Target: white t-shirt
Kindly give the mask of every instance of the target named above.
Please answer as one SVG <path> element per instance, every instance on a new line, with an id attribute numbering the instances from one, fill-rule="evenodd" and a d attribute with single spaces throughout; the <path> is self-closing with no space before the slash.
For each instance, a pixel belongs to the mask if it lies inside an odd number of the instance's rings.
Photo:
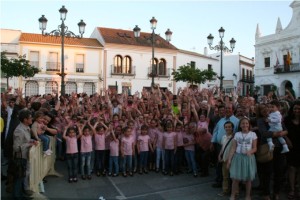
<path id="1" fill-rule="evenodd" d="M 246 154 L 246 152 L 252 149 L 252 144 L 255 139 L 257 139 L 257 136 L 255 132 L 249 131 L 248 133 L 244 133 L 240 132 L 235 133 L 234 139 L 237 143 L 236 153 L 239 153 Z"/>

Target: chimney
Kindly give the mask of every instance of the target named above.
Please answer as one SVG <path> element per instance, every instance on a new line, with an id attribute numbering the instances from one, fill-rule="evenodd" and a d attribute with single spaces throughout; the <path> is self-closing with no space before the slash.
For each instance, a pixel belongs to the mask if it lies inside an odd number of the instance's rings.
<path id="1" fill-rule="evenodd" d="M 208 52 L 207 47 L 204 47 L 204 55 L 207 56 L 208 54 Z"/>

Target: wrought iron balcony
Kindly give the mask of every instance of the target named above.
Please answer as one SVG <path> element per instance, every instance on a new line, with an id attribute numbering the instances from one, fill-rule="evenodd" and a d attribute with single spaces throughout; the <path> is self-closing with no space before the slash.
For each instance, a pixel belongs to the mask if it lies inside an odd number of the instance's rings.
<path id="1" fill-rule="evenodd" d="M 80 64 L 76 63 L 76 72 L 80 73 L 84 73 L 84 64 Z"/>
<path id="2" fill-rule="evenodd" d="M 241 82 L 252 83 L 256 82 L 254 80 L 254 76 L 252 75 L 253 76 L 247 75 L 242 75 L 240 79 Z"/>
<path id="3" fill-rule="evenodd" d="M 125 67 L 120 67 L 112 65 L 111 66 L 111 75 L 127 76 L 135 76 L 136 74 L 136 67 L 134 66 L 132 66 L 126 69 Z"/>
<path id="4" fill-rule="evenodd" d="M 47 62 L 46 65 L 46 71 L 60 71 L 60 63 L 58 62 Z"/>
<path id="5" fill-rule="evenodd" d="M 290 73 L 295 72 L 300 72 L 300 63 L 292 63 L 292 64 L 288 66 L 280 65 L 277 67 L 274 66 L 274 74 Z"/>
<path id="6" fill-rule="evenodd" d="M 154 72 L 154 77 L 165 78 L 169 78 L 171 74 L 171 68 L 167 68 L 166 70 L 159 70 L 158 73 L 155 67 Z M 152 71 L 152 67 L 148 67 L 148 77 L 152 77 L 153 75 Z"/>

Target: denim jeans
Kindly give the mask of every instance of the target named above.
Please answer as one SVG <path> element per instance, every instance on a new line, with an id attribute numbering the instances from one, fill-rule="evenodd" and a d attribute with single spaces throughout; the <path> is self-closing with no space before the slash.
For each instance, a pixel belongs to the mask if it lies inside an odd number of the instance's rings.
<path id="1" fill-rule="evenodd" d="M 126 173 L 126 171 L 132 172 L 132 157 L 134 156 L 130 155 L 124 155 L 123 160 L 123 172 Z"/>
<path id="2" fill-rule="evenodd" d="M 119 161 L 119 156 L 110 156 L 109 161 L 109 173 L 112 173 L 112 169 L 114 168 L 114 174 L 118 174 L 119 172 L 119 166 L 118 159 Z"/>
<path id="3" fill-rule="evenodd" d="M 164 156 L 165 158 L 165 153 L 164 149 L 161 149 L 157 147 L 156 150 L 156 168 L 159 169 L 160 167 L 160 162 L 162 159 L 162 170 L 165 170 L 165 160 Z"/>
<path id="4" fill-rule="evenodd" d="M 195 173 L 196 175 L 197 171 L 195 156 L 195 151 L 187 150 L 185 150 L 185 155 L 188 165 L 189 171 L 193 171 L 194 175 Z"/>
<path id="5" fill-rule="evenodd" d="M 77 177 L 78 169 L 77 170 L 78 162 L 78 153 L 74 153 L 72 154 L 66 154 L 68 168 L 68 172 L 69 178 L 75 178 Z"/>
<path id="6" fill-rule="evenodd" d="M 81 175 L 91 175 L 91 152 L 83 152 L 85 153 L 81 153 Z M 85 173 L 85 166 L 86 168 L 86 172 L 88 173 Z"/>
<path id="7" fill-rule="evenodd" d="M 96 167 L 95 171 L 99 172 L 103 173 L 101 172 L 105 171 L 105 150 L 95 150 L 95 169 Z"/>
<path id="8" fill-rule="evenodd" d="M 140 154 L 140 159 L 139 160 L 140 164 L 139 162 L 140 166 L 139 165 L 140 169 L 142 168 L 146 169 L 144 168 L 147 168 L 148 158 L 148 153 L 150 152 L 146 151 L 141 151 Z"/>
<path id="9" fill-rule="evenodd" d="M 26 178 L 28 178 L 27 176 L 25 177 L 20 177 L 18 178 L 14 177 L 13 184 L 13 198 L 16 199 L 21 199 L 25 198 L 23 196 L 23 185 Z M 25 159 L 20 159 L 23 161 L 21 161 L 24 166 L 27 166 L 27 160 Z M 26 170 L 27 172 L 27 169 Z"/>
<path id="10" fill-rule="evenodd" d="M 38 134 L 39 140 L 40 138 L 43 144 L 43 150 L 44 152 L 48 150 L 49 149 L 50 139 L 47 135 L 44 134 L 40 134 L 39 136 Z"/>
<path id="11" fill-rule="evenodd" d="M 56 138 L 56 154 L 57 158 L 59 158 L 63 157 L 63 149 L 62 151 L 63 146 L 62 135 L 61 133 L 57 133 Z"/>
<path id="12" fill-rule="evenodd" d="M 165 171 L 168 172 L 174 172 L 174 155 L 175 157 L 174 153 L 174 149 L 165 149 Z"/>

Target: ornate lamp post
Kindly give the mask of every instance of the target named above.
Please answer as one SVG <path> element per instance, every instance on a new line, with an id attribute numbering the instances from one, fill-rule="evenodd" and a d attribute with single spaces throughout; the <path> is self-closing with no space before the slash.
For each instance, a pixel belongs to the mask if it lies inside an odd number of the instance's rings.
<path id="1" fill-rule="evenodd" d="M 82 38 L 83 35 L 85 31 L 85 27 L 86 25 L 82 20 L 78 23 L 80 35 L 77 35 L 73 33 L 74 32 L 68 30 L 68 28 L 64 23 L 68 10 L 64 7 L 66 6 L 61 6 L 63 7 L 59 9 L 60 14 L 60 18 L 62 22 L 58 27 L 59 28 L 54 30 L 49 33 L 43 33 L 46 29 L 47 24 L 47 20 L 44 15 L 38 19 L 39 23 L 40 30 L 42 30 L 42 35 L 47 36 L 56 36 L 56 37 L 60 36 L 61 38 L 61 72 L 57 74 L 61 76 L 61 95 L 65 95 L 65 81 L 64 79 L 66 75 L 64 71 L 64 39 L 65 37 Z"/>
<path id="2" fill-rule="evenodd" d="M 157 69 L 155 70 L 154 58 L 154 54 L 155 38 L 155 34 L 154 30 L 156 29 L 157 21 L 154 16 L 150 21 L 152 31 L 151 38 L 147 38 L 151 40 L 152 50 L 152 71 L 151 75 L 152 79 L 151 86 L 153 87 L 155 85 L 154 80 L 154 75 L 155 77 L 157 73 Z M 134 31 L 134 35 L 136 38 L 140 37 L 140 33 L 141 29 L 140 29 L 137 24 L 133 30 Z M 172 32 L 171 32 L 169 28 L 165 33 L 166 37 L 166 39 L 168 42 L 171 41 Z"/>
<path id="3" fill-rule="evenodd" d="M 219 44 L 213 47 L 212 46 L 214 37 L 213 37 L 211 33 L 207 38 L 207 41 L 209 46 L 211 50 L 214 50 L 221 51 L 221 55 L 220 74 L 220 91 L 224 90 L 223 89 L 223 55 L 223 51 L 232 53 L 235 46 L 236 41 L 235 41 L 233 37 L 229 42 L 230 42 L 230 49 L 227 47 L 225 45 L 223 41 L 223 40 L 225 29 L 224 30 L 222 26 L 219 30 L 219 36 L 221 40 L 220 40 Z"/>

